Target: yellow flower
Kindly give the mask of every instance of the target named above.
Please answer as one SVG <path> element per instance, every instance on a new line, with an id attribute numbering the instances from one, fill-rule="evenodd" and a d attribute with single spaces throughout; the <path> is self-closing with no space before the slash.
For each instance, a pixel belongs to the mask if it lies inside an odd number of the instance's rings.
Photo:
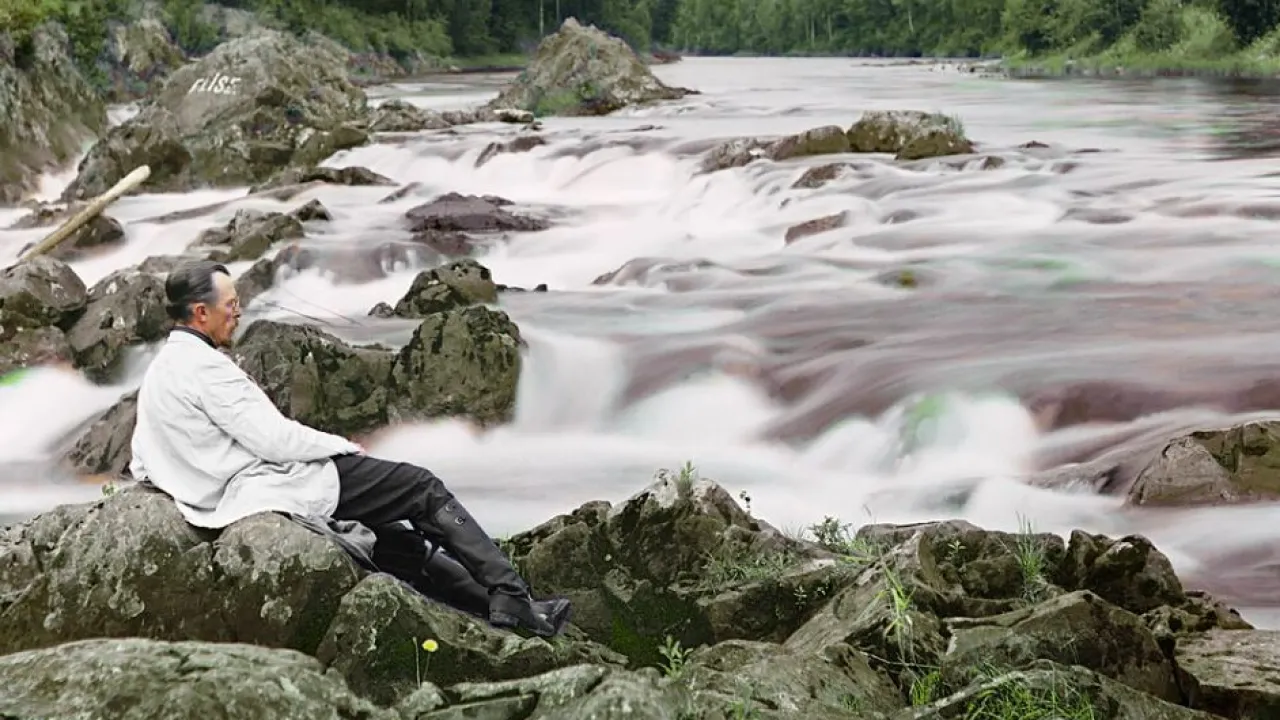
<path id="1" fill-rule="evenodd" d="M 427 653 L 432 653 L 438 650 L 438 644 L 435 640 L 431 639 L 427 639 L 422 642 L 422 647 Z"/>

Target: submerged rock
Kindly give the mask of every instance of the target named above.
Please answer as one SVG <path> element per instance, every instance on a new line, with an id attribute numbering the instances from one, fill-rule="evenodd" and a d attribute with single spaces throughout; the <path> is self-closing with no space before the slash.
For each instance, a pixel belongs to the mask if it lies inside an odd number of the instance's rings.
<path id="1" fill-rule="evenodd" d="M 7 32 L 9 28 L 0 28 L 0 114 L 5 118 L 0 124 L 0 205 L 12 205 L 37 189 L 41 173 L 69 164 L 82 151 L 84 143 L 91 141 L 107 128 L 107 119 L 105 104 L 72 61 L 69 37 L 61 26 L 47 22 L 25 37 L 15 37 Z"/>
<path id="2" fill-rule="evenodd" d="M 559 30 L 541 41 L 527 67 L 514 82 L 489 103 L 490 108 L 523 110 L 539 115 L 605 115 L 624 107 L 657 101 L 679 99 L 693 93 L 689 89 L 670 87 L 660 82 L 624 41 L 589 25 L 584 27 L 571 17 L 565 20 Z"/>
<path id="3" fill-rule="evenodd" d="M 174 72 L 157 95 L 146 102 L 137 115 L 109 131 L 81 162 L 78 175 L 64 193 L 65 200 L 97 196 L 143 163 L 153 171 L 142 189 L 152 191 L 181 191 L 199 187 L 224 187 L 262 184 L 283 168 L 314 166 L 337 151 L 365 143 L 368 134 L 360 127 L 366 107 L 364 93 L 348 81 L 343 59 L 281 32 L 263 30 L 224 43 L 205 57 Z"/>

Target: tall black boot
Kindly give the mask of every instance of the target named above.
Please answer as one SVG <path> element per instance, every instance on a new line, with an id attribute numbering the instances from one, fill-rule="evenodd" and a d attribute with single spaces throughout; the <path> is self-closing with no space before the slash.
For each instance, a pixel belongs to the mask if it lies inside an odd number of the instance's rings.
<path id="1" fill-rule="evenodd" d="M 451 497 L 431 519 L 430 526 L 418 528 L 429 537 L 438 538 L 439 542 L 466 570 L 475 581 L 488 591 L 488 617 L 490 624 L 501 628 L 524 629 L 542 637 L 553 637 L 562 630 L 570 610 L 568 601 L 563 599 L 550 601 L 549 613 L 540 612 L 532 598 L 527 584 L 494 542 L 455 498 Z"/>

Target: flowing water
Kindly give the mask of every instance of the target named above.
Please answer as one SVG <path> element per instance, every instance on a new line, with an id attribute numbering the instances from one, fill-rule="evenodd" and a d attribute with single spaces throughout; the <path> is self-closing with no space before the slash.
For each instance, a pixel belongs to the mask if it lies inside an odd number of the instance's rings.
<path id="1" fill-rule="evenodd" d="M 962 517 L 991 528 L 1148 534 L 1188 579 L 1246 606 L 1268 606 L 1280 585 L 1273 548 L 1280 539 L 1280 509 L 1267 506 L 1148 514 L 1124 508 L 1119 495 L 1029 486 L 1025 475 L 1155 436 L 1279 409 L 1280 337 L 1272 320 L 1280 309 L 1280 247 L 1275 244 L 1280 91 L 1261 83 L 1189 80 L 1010 81 L 926 66 L 829 59 L 691 59 L 655 70 L 664 80 L 703 91 L 683 101 L 602 118 L 545 120 L 546 146 L 475 165 L 483 146 L 519 129 L 478 125 L 340 153 L 327 165 L 361 165 L 421 189 L 396 203 L 377 204 L 388 189 L 329 187 L 281 203 L 256 199 L 171 223 L 156 216 L 238 197 L 243 190 L 125 198 L 110 213 L 127 225 L 127 247 L 73 264 L 87 283 L 150 256 L 179 252 L 202 229 L 224 221 L 239 207 L 286 210 L 316 196 L 335 216 L 304 242 L 320 247 L 372 246 L 408 237 L 399 215 L 442 191 L 495 195 L 516 201 L 518 210 L 554 219 L 554 228 L 494 242 L 481 257 L 500 283 L 528 287 L 546 282 L 551 292 L 506 294 L 502 301 L 530 342 L 514 423 L 482 434 L 454 420 L 390 429 L 367 442 L 373 454 L 423 463 L 445 478 L 496 535 L 519 530 L 592 499 L 620 500 L 641 488 L 656 469 L 692 462 L 702 474 L 748 496 L 753 510 L 780 527 L 798 529 L 832 514 L 857 524 Z M 790 187 L 812 161 L 698 174 L 699 155 L 717 138 L 790 133 L 829 123 L 847 126 L 865 109 L 940 110 L 961 117 L 969 135 L 1007 160 L 1000 168 L 895 165 L 883 157 L 851 156 L 852 170 L 819 190 Z M 37 468 L 66 433 L 135 386 L 148 356 L 143 348 L 120 386 L 98 387 L 52 368 L 0 391 L 0 464 Z M 372 304 L 397 300 L 420 268 L 401 265 L 377 280 L 353 283 L 313 271 L 290 276 L 246 311 L 251 317 L 318 318 L 342 338 L 404 341 L 412 326 L 365 316 Z M 32 468 L 0 485 L 0 513 L 12 518 L 97 495 L 97 487 L 53 480 Z M 471 77 L 374 88 L 373 97 L 398 96 L 427 107 L 465 107 L 489 98 L 503 77 Z M 844 212 L 845 227 L 786 243 L 789 225 Z M 41 231 L 0 231 L 0 261 L 9 261 Z M 908 290 L 882 279 L 906 267 L 918 285 Z M 50 176 L 44 191 L 52 197 L 71 177 Z M 0 210 L 0 228 L 21 213 Z M 1014 149 L 1035 139 L 1049 148 Z M 1248 615 L 1271 623 L 1262 607 Z"/>

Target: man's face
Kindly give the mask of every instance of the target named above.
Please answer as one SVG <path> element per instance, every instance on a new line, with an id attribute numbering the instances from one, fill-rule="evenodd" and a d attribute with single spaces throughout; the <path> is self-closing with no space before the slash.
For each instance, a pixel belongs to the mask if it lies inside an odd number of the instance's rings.
<path id="1" fill-rule="evenodd" d="M 203 318 L 204 331 L 218 347 L 230 347 L 241 315 L 238 297 L 233 280 L 227 275 L 219 273 L 214 275 L 214 284 L 216 291 L 216 299 L 212 304 L 204 305 Z"/>

